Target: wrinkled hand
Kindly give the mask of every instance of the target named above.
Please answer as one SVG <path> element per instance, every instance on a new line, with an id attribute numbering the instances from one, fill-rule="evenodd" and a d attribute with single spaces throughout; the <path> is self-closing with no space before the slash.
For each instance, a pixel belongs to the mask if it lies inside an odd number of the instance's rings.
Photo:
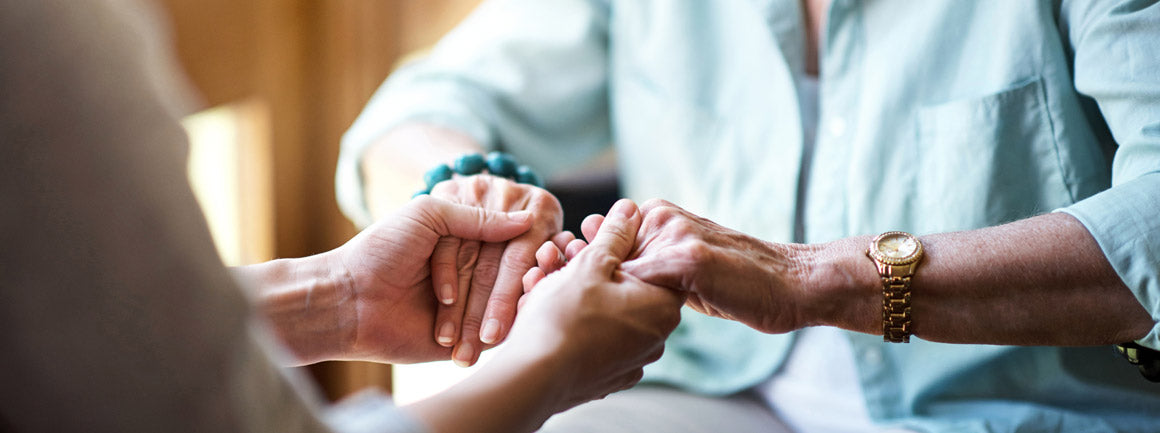
<path id="1" fill-rule="evenodd" d="M 518 303 L 522 294 L 521 278 L 535 263 L 535 251 L 544 242 L 562 230 L 563 213 L 559 202 L 544 189 L 485 174 L 479 174 L 440 182 L 431 191 L 432 196 L 480 208 L 504 211 L 528 210 L 533 216 L 532 229 L 506 243 L 467 241 L 454 237 L 440 238 L 431 258 L 432 276 L 436 296 L 440 301 L 434 327 L 435 342 L 446 347 L 454 346 L 453 359 L 462 366 L 474 364 L 485 345 L 495 344 L 504 339 L 515 318 Z"/>
<path id="2" fill-rule="evenodd" d="M 351 297 L 355 307 L 356 333 L 346 358 L 402 363 L 449 359 L 450 349 L 436 344 L 431 338 L 436 317 L 437 302 L 432 295 L 431 258 L 437 243 L 449 237 L 494 242 L 503 242 L 526 234 L 532 226 L 532 216 L 526 212 L 504 213 L 461 205 L 430 197 L 418 197 L 396 213 L 376 223 L 333 252 L 334 260 L 338 262 L 334 267 L 346 273 L 347 288 L 342 293 Z M 350 320 L 349 316 L 335 319 Z"/>
<path id="3" fill-rule="evenodd" d="M 571 382 L 559 389 L 570 391 L 554 397 L 564 398 L 558 411 L 632 386 L 641 378 L 643 366 L 659 358 L 663 352 L 664 341 L 680 320 L 680 308 L 684 301 L 684 294 L 647 283 L 619 269 L 622 261 L 630 255 L 643 216 L 630 200 L 621 200 L 613 208 L 586 248 L 576 254 L 564 268 L 545 277 L 541 269 L 535 267 L 527 273 L 537 289 L 527 295 L 502 356 L 518 353 L 548 353 L 566 362 L 558 373 Z M 492 362 L 504 362 L 498 358 Z"/>
<path id="4" fill-rule="evenodd" d="M 702 314 L 738 321 L 765 333 L 782 333 L 813 325 L 802 318 L 817 316 L 801 311 L 808 307 L 807 263 L 803 261 L 812 247 L 766 242 L 720 226 L 663 200 L 650 200 L 641 207 L 644 217 L 632 256 L 621 266 L 625 271 L 647 282 L 688 293 L 687 305 Z M 562 266 L 577 251 L 584 248 L 583 241 L 575 241 L 565 249 L 551 243 L 543 244 L 538 254 L 539 265 L 536 272 L 550 273 Z M 582 232 L 590 240 L 603 223 L 604 217 L 591 214 L 582 224 Z M 538 274 L 525 278 L 525 290 L 530 291 L 538 280 Z"/>
<path id="5" fill-rule="evenodd" d="M 766 242 L 723 227 L 663 200 L 651 200 L 641 207 L 645 217 L 639 234 L 634 258 L 623 265 L 623 269 L 647 282 L 689 292 L 687 306 L 707 315 L 738 321 L 765 333 L 782 333 L 812 325 L 801 320 L 806 315 L 800 310 L 808 296 L 807 275 L 808 265 L 802 261 L 809 246 Z"/>

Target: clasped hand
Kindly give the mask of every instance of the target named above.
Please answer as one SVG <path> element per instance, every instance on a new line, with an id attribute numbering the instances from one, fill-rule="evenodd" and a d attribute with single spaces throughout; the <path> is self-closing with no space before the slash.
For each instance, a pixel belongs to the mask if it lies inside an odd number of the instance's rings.
<path id="1" fill-rule="evenodd" d="M 663 200 L 651 200 L 640 207 L 644 217 L 629 259 L 620 266 L 625 272 L 646 282 L 686 293 L 688 306 L 702 314 L 738 321 L 765 333 L 783 333 L 814 324 L 809 300 L 817 298 L 810 291 L 809 272 L 813 246 L 766 242 L 716 224 Z M 585 248 L 583 241 L 578 240 L 562 248 L 556 243 L 544 243 L 537 253 L 537 266 L 525 276 L 526 289 L 533 287 L 543 276 L 559 269 L 578 252 Z M 598 232 L 606 218 L 592 214 L 582 224 L 583 235 L 590 240 Z"/>

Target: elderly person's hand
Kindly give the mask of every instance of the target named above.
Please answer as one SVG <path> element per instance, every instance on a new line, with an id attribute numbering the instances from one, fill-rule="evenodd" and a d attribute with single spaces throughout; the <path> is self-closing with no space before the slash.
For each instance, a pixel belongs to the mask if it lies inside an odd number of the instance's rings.
<path id="1" fill-rule="evenodd" d="M 625 271 L 651 283 L 688 292 L 688 306 L 707 315 L 739 321 L 757 330 L 768 333 L 781 333 L 812 325 L 803 321 L 812 316 L 800 310 L 809 306 L 808 263 L 804 262 L 809 255 L 809 246 L 768 242 L 725 228 L 663 200 L 650 200 L 641 207 L 645 217 L 637 242 L 635 257 L 623 265 Z"/>
<path id="2" fill-rule="evenodd" d="M 809 300 L 818 298 L 810 296 L 806 260 L 815 249 L 805 245 L 766 242 L 720 226 L 663 200 L 650 200 L 641 207 L 644 217 L 632 256 L 622 266 L 624 271 L 650 283 L 686 292 L 688 296 L 687 305 L 703 314 L 739 321 L 762 332 L 781 333 L 812 325 L 809 321 Z M 562 249 L 558 243 L 545 243 L 537 253 L 538 265 L 525 279 L 525 291 L 531 291 L 543 274 L 560 268 L 579 251 L 585 249 L 584 242 L 577 239 Z M 604 222 L 604 216 L 590 215 L 582 224 L 583 233 L 589 240 Z"/>
<path id="3" fill-rule="evenodd" d="M 496 344 L 505 337 L 515 318 L 518 302 L 522 294 L 521 277 L 536 264 L 535 256 L 538 246 L 561 231 L 563 214 L 559 201 L 544 189 L 487 174 L 458 176 L 435 185 L 431 192 L 432 196 L 467 205 L 498 211 L 528 210 L 533 217 L 531 229 L 508 242 L 482 242 L 451 237 L 440 238 L 431 259 L 433 284 L 440 304 L 435 323 L 435 341 L 446 347 L 454 346 L 453 361 L 462 366 L 474 364 L 485 344 Z"/>
<path id="4" fill-rule="evenodd" d="M 498 243 L 526 234 L 534 224 L 530 212 L 496 212 L 425 196 L 413 200 L 394 214 L 380 220 L 337 249 L 308 258 L 279 260 L 235 269 L 236 274 L 260 289 L 257 295 L 259 304 L 281 338 L 302 364 L 330 359 L 352 359 L 399 363 L 449 359 L 452 350 L 434 343 L 431 337 L 436 316 L 437 302 L 433 294 L 431 258 L 438 242 L 449 237 Z"/>
<path id="5" fill-rule="evenodd" d="M 636 205 L 626 199 L 615 205 L 587 248 L 578 254 L 561 270 L 539 280 L 535 291 L 529 294 L 500 353 L 476 374 L 444 395 L 411 407 L 437 431 L 498 430 L 487 423 L 499 422 L 493 413 L 503 410 L 527 410 L 523 417 L 529 423 L 540 423 L 551 414 L 632 386 L 641 379 L 643 366 L 659 358 L 663 352 L 665 339 L 678 323 L 684 294 L 647 283 L 622 271 L 619 266 L 631 252 L 642 217 Z M 477 411 L 479 416 L 440 416 L 452 407 L 457 411 Z M 525 426 L 506 426 L 506 430 L 535 429 L 535 425 Z M 452 425 L 465 418 L 475 425 Z M 504 395 L 500 400 L 486 396 Z"/>

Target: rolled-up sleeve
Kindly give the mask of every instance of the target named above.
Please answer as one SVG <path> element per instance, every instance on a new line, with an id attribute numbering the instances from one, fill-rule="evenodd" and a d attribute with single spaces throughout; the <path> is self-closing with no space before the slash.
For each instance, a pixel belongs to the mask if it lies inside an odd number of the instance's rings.
<path id="1" fill-rule="evenodd" d="M 1076 90 L 1095 100 L 1117 145 L 1113 166 L 1112 187 L 1063 210 L 1079 219 L 1093 235 L 1115 270 L 1156 322 L 1150 333 L 1138 342 L 1154 349 L 1160 349 L 1160 72 L 1160 3 L 1134 1 L 1075 1 L 1062 4 L 1062 19 L 1075 53 L 1074 74 Z"/>
<path id="2" fill-rule="evenodd" d="M 488 149 L 502 149 L 515 154 L 545 177 L 571 164 L 588 159 L 610 144 L 607 95 L 607 47 L 608 5 L 596 0 L 493 0 L 484 3 L 436 46 L 430 55 L 399 70 L 385 82 L 344 137 L 336 177 L 337 196 L 344 213 L 357 224 L 365 225 L 373 221 L 364 203 L 360 159 L 366 149 L 389 130 L 403 123 L 417 122 L 433 124 L 461 131 Z"/>

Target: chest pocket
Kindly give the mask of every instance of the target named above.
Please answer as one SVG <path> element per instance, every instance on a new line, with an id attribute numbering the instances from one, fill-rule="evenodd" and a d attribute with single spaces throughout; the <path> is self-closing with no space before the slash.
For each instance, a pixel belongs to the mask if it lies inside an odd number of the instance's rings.
<path id="1" fill-rule="evenodd" d="M 971 229 L 999 224 L 1051 211 L 1074 202 L 1065 183 L 1052 123 L 1046 104 L 1042 80 L 1037 78 L 983 97 L 953 101 L 923 108 L 918 114 L 919 162 L 916 190 L 917 230 L 924 233 Z"/>

